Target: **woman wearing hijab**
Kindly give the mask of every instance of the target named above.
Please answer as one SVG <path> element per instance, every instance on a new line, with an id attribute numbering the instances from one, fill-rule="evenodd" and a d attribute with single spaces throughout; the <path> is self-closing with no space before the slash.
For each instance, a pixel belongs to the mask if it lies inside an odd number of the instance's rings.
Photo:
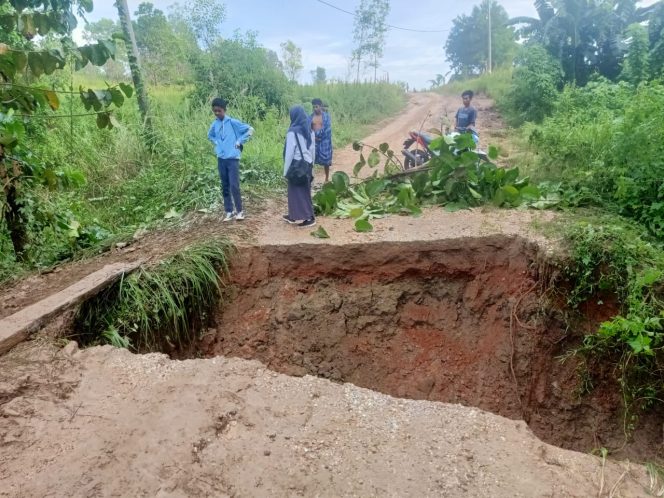
<path id="1" fill-rule="evenodd" d="M 315 138 L 310 119 L 302 106 L 293 106 L 290 110 L 291 123 L 287 133 L 284 149 L 284 177 L 288 178 L 288 213 L 283 215 L 283 219 L 290 224 L 296 224 L 300 227 L 311 227 L 316 225 L 311 194 L 311 183 L 313 179 L 313 162 L 315 158 Z M 305 171 L 305 178 L 291 178 L 288 173 L 291 167 Z"/>

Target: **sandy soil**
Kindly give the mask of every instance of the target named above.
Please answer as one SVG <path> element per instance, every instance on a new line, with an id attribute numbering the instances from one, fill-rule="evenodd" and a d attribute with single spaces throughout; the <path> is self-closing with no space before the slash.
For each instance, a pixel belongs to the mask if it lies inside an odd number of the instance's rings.
<path id="1" fill-rule="evenodd" d="M 524 423 L 458 405 L 398 399 L 347 384 L 340 385 L 313 377 L 293 378 L 271 372 L 257 362 L 219 357 L 208 360 L 173 361 L 160 354 L 138 356 L 106 346 L 78 352 L 72 344 L 58 352 L 31 342 L 0 359 L 0 483 L 0 496 L 156 496 L 163 497 L 208 496 L 366 496 L 533 497 L 646 496 L 649 481 L 643 468 L 625 463 L 603 462 L 598 458 L 549 446 L 535 438 Z"/>

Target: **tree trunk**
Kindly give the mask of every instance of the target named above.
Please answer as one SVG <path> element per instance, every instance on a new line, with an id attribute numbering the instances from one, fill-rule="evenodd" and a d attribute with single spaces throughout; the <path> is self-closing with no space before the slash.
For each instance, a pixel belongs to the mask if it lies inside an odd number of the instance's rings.
<path id="1" fill-rule="evenodd" d="M 115 4 L 117 9 L 126 42 L 128 60 L 131 71 L 133 82 L 136 89 L 138 104 L 148 138 L 150 147 L 152 146 L 154 137 L 148 97 L 146 88 L 142 74 L 137 46 L 136 40 L 130 16 L 127 0 L 116 0 Z"/>
<path id="2" fill-rule="evenodd" d="M 27 229 L 27 223 L 21 213 L 22 203 L 18 200 L 15 185 L 12 179 L 17 172 L 17 165 L 12 165 L 10 160 L 6 158 L 3 146 L 0 144 L 0 181 L 4 186 L 4 193 L 6 205 L 4 209 L 4 217 L 17 261 L 24 261 L 28 258 L 25 250 L 29 240 Z"/>
<path id="3" fill-rule="evenodd" d="M 18 200 L 16 196 L 17 192 L 13 184 L 10 184 L 5 190 L 7 208 L 5 211 L 5 220 L 17 261 L 26 261 L 27 257 L 26 249 L 29 239 L 27 231 L 27 224 L 21 214 L 21 209 L 22 205 Z"/>

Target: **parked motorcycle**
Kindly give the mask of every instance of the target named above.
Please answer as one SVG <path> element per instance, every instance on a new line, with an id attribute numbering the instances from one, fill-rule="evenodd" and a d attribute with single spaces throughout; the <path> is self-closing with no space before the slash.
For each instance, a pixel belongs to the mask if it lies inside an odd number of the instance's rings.
<path id="1" fill-rule="evenodd" d="M 421 131 L 410 131 L 408 139 L 403 143 L 404 167 L 405 170 L 425 165 L 436 152 L 432 151 L 429 147 L 432 141 L 440 136 L 432 133 Z M 476 144 L 479 144 L 479 136 L 475 130 L 469 129 L 461 132 L 462 133 L 471 133 Z M 475 151 L 478 155 L 480 160 L 488 161 L 488 155 L 483 151 L 476 149 Z M 455 131 L 445 136 L 452 138 L 459 136 L 460 132 Z M 464 149 L 462 150 L 456 149 L 452 152 L 457 155 L 471 149 Z M 415 144 L 415 148 L 410 148 Z"/>

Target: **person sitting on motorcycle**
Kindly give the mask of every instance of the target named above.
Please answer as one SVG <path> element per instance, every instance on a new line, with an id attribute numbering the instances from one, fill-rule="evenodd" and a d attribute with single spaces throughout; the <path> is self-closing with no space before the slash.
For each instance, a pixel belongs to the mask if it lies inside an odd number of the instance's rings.
<path id="1" fill-rule="evenodd" d="M 470 104 L 474 95 L 473 90 L 465 90 L 462 94 L 463 107 L 459 108 L 455 116 L 455 131 L 459 133 L 471 133 L 474 141 L 478 145 L 479 138 L 476 127 L 477 110 Z"/>

